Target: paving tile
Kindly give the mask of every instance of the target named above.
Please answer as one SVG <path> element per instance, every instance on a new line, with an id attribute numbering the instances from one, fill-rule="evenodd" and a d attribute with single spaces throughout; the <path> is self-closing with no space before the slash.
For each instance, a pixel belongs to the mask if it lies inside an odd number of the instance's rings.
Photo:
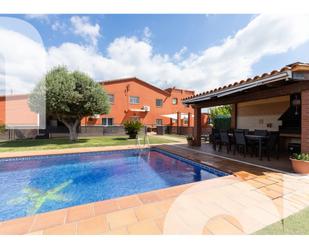
<path id="1" fill-rule="evenodd" d="M 0 234 L 5 235 L 5 234 L 9 235 L 10 234 L 15 235 L 24 234 L 29 232 L 34 219 L 34 216 L 30 216 L 28 217 L 20 218 L 12 220 L 6 221 L 4 221 L 0 227 Z"/>
<path id="2" fill-rule="evenodd" d="M 259 189 L 257 190 L 262 192 L 267 196 L 272 199 L 274 199 L 282 196 L 284 194 L 279 192 L 272 190 L 274 189 L 271 189 L 266 186 L 266 187 L 259 188 Z"/>
<path id="3" fill-rule="evenodd" d="M 259 181 L 253 180 L 248 180 L 244 182 L 250 185 L 251 185 L 256 188 L 260 188 L 265 186 L 265 184 Z"/>
<path id="4" fill-rule="evenodd" d="M 270 185 L 276 183 L 276 181 L 274 181 L 270 180 L 265 177 L 256 177 L 254 180 L 262 183 L 266 185 Z"/>
<path id="5" fill-rule="evenodd" d="M 135 235 L 152 235 L 161 234 L 161 232 L 157 225 L 156 225 L 155 221 L 151 220 L 153 221 L 147 221 L 139 222 L 135 224 L 131 225 L 127 227 L 129 233 Z"/>
<path id="6" fill-rule="evenodd" d="M 116 199 L 116 201 L 120 209 L 124 209 L 138 206 L 142 204 L 141 200 L 136 195 L 132 195 L 132 196 L 123 197 L 118 199 Z"/>
<path id="7" fill-rule="evenodd" d="M 99 215 L 101 216 L 97 216 L 84 220 L 83 220 L 77 223 L 77 234 L 82 235 L 82 234 L 86 235 L 97 234 L 102 234 L 106 233 L 109 229 L 109 227 L 107 223 L 106 216 L 104 215 Z"/>
<path id="8" fill-rule="evenodd" d="M 64 224 L 67 213 L 67 210 L 65 209 L 61 209 L 63 210 L 60 210 L 44 213 L 36 215 L 35 219 L 32 226 L 31 227 L 30 232 L 33 232 L 39 230 L 47 229 L 47 228 L 55 226 Z"/>
<path id="9" fill-rule="evenodd" d="M 211 233 L 213 234 L 228 235 L 243 234 L 243 232 L 236 227 L 225 219 L 221 217 L 217 217 L 210 220 L 208 222 L 204 229 L 205 232 L 205 228 Z"/>
<path id="10" fill-rule="evenodd" d="M 165 216 L 160 217 L 155 219 L 156 224 L 160 230 L 162 232 L 164 228 Z"/>
<path id="11" fill-rule="evenodd" d="M 43 235 L 75 235 L 76 233 L 76 223 L 69 223 L 71 224 L 66 224 L 58 226 L 53 227 L 45 230 L 43 231 Z"/>
<path id="12" fill-rule="evenodd" d="M 92 204 L 89 204 L 85 205 L 77 206 L 69 208 L 67 212 L 67 216 L 66 223 L 70 223 L 73 222 L 78 221 L 89 218 L 94 216 L 94 208 Z"/>
<path id="13" fill-rule="evenodd" d="M 104 214 L 116 211 L 119 209 L 118 205 L 115 200 L 107 200 L 103 201 L 93 203 L 94 209 L 95 216 L 96 215 Z"/>
<path id="14" fill-rule="evenodd" d="M 139 221 L 152 218 L 156 218 L 162 215 L 162 210 L 158 207 L 156 203 L 152 203 L 152 204 L 143 205 L 143 206 L 135 208 L 135 212 L 136 216 L 137 217 Z"/>
<path id="15" fill-rule="evenodd" d="M 170 199 L 169 199 L 154 203 L 154 206 L 160 210 L 161 212 L 165 213 L 169 212 L 168 211 L 171 207 L 175 200 L 174 198 Z"/>
<path id="16" fill-rule="evenodd" d="M 156 192 L 148 192 L 140 194 L 138 196 L 141 201 L 145 204 L 155 202 L 160 200 L 161 199 L 157 196 Z"/>
<path id="17" fill-rule="evenodd" d="M 119 228 L 123 226 L 125 226 L 130 225 L 137 222 L 138 221 L 134 211 L 133 209 L 127 209 L 119 211 L 109 213 L 106 215 L 107 221 L 109 225 L 111 230 Z"/>

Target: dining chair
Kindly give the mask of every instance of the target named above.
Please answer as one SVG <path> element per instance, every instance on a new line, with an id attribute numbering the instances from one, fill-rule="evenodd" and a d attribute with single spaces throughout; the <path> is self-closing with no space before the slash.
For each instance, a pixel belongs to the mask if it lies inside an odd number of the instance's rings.
<path id="1" fill-rule="evenodd" d="M 247 149 L 247 144 L 246 139 L 244 133 L 245 132 L 235 131 L 234 134 L 235 139 L 234 154 L 234 156 L 236 152 L 236 148 L 237 150 L 242 149 L 243 151 L 244 157 L 246 157 Z"/>
<path id="2" fill-rule="evenodd" d="M 225 130 L 221 130 L 220 133 L 220 137 L 221 141 L 219 149 L 220 151 L 222 147 L 222 145 L 226 146 L 227 152 L 228 153 L 230 152 L 231 148 L 231 143 L 230 139 L 228 135 L 228 132 Z"/>
<path id="3" fill-rule="evenodd" d="M 273 152 L 275 152 L 275 154 L 278 161 L 279 157 L 279 132 L 270 132 L 269 137 L 266 143 L 262 145 L 262 150 L 266 155 L 268 160 L 270 160 L 270 157 Z"/>
<path id="4" fill-rule="evenodd" d="M 213 145 L 213 149 L 216 150 L 217 146 L 219 146 L 219 151 L 220 149 L 221 143 L 221 139 L 219 130 L 214 128 L 213 127 L 211 137 L 211 141 Z"/>

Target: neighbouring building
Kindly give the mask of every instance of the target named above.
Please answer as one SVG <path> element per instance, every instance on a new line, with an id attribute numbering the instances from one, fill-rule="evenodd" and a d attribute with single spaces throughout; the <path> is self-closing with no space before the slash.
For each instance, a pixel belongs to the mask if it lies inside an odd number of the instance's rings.
<path id="1" fill-rule="evenodd" d="M 183 104 L 181 100 L 194 94 L 194 91 L 174 88 L 161 89 L 144 81 L 137 78 L 127 78 L 125 79 L 121 79 L 109 81 L 101 82 L 101 85 L 108 94 L 109 100 L 111 104 L 111 109 L 109 114 L 105 115 L 97 115 L 83 119 L 82 125 L 99 125 L 108 126 L 121 125 L 127 120 L 138 120 L 145 125 L 151 127 L 155 127 L 159 125 L 184 126 L 193 126 L 193 111 L 192 107 Z M 203 117 L 203 124 L 207 123 L 207 118 Z"/>
<path id="2" fill-rule="evenodd" d="M 127 120 L 138 120 L 148 127 L 153 128 L 164 125 L 173 127 L 171 132 L 175 133 L 192 134 L 194 121 L 193 110 L 190 106 L 182 103 L 182 100 L 196 93 L 193 91 L 174 88 L 161 89 L 137 78 L 128 78 L 124 79 L 100 82 L 100 83 L 108 95 L 111 106 L 110 113 L 105 115 L 96 115 L 82 119 L 80 128 L 80 132 L 84 135 L 120 134 L 124 134 L 122 124 Z M 16 138 L 33 137 L 39 133 L 46 132 L 50 134 L 54 137 L 68 133 L 67 128 L 60 122 L 50 116 L 46 116 L 46 131 L 38 129 L 39 118 L 37 114 L 31 111 L 28 105 L 28 95 L 10 95 L 8 96 L 0 96 L 0 124 L 6 124 L 13 128 L 7 131 L 6 137 Z M 201 118 L 202 125 L 206 128 L 208 121 L 208 115 L 203 114 Z M 184 128 L 181 130 L 176 127 Z"/>

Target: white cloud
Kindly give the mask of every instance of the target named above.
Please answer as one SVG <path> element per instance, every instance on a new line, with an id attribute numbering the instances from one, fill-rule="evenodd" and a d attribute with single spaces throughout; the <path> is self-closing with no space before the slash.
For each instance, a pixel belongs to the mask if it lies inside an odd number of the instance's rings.
<path id="1" fill-rule="evenodd" d="M 4 92 L 4 86 L 8 92 L 21 93 L 29 92 L 40 79 L 46 70 L 46 52 L 43 45 L 20 33 L 0 28 L 0 37 L 3 37 L 0 41 L 0 57 L 2 57 L 2 67 L 0 71 L 0 78 L 5 78 L 5 85 L 0 86 L 1 88 L 1 92 Z"/>
<path id="2" fill-rule="evenodd" d="M 47 22 L 48 24 L 49 20 L 49 16 L 46 14 L 27 14 L 25 15 L 26 19 L 35 19 L 43 22 Z"/>
<path id="3" fill-rule="evenodd" d="M 32 79 L 36 81 L 38 74 L 42 73 L 40 62 L 41 54 L 46 53 L 48 68 L 58 65 L 66 65 L 71 69 L 78 69 L 86 72 L 96 80 L 105 80 L 126 77 L 137 76 L 160 87 L 173 85 L 184 88 L 202 91 L 249 77 L 252 73 L 252 67 L 265 56 L 284 53 L 309 41 L 309 29 L 305 28 L 309 20 L 309 16 L 278 16 L 260 15 L 255 18 L 245 27 L 232 36 L 227 38 L 219 45 L 210 47 L 199 53 L 192 53 L 185 57 L 186 48 L 182 49 L 174 55 L 154 53 L 153 45 L 141 38 L 133 37 L 119 37 L 109 44 L 106 54 L 101 54 L 91 45 L 82 45 L 71 43 L 65 43 L 59 46 L 49 48 L 46 52 L 42 52 L 42 47 L 13 32 L 0 33 L 0 37 L 7 37 L 6 44 L 0 39 L 0 54 L 11 46 L 10 40 L 17 49 L 11 51 L 7 62 L 10 66 L 8 71 L 11 82 L 17 83 L 21 86 Z M 93 32 L 83 32 L 88 34 Z"/>
<path id="4" fill-rule="evenodd" d="M 188 50 L 186 46 L 182 47 L 179 51 L 174 54 L 174 56 L 173 56 L 176 61 L 180 61 L 182 58 L 183 60 L 183 56 L 187 51 Z"/>
<path id="5" fill-rule="evenodd" d="M 149 27 L 145 27 L 143 31 L 143 37 L 144 35 L 143 40 L 149 43 L 152 35 L 152 33 Z"/>
<path id="6" fill-rule="evenodd" d="M 65 31 L 67 26 L 65 23 L 58 20 L 57 20 L 53 22 L 51 26 L 51 27 L 53 31 Z"/>
<path id="7" fill-rule="evenodd" d="M 73 32 L 77 35 L 79 35 L 89 42 L 94 46 L 96 46 L 98 38 L 100 37 L 100 28 L 99 24 L 91 24 L 90 21 L 89 17 L 85 16 L 79 17 L 81 16 L 74 16 L 70 18 L 71 23 L 73 28 Z"/>

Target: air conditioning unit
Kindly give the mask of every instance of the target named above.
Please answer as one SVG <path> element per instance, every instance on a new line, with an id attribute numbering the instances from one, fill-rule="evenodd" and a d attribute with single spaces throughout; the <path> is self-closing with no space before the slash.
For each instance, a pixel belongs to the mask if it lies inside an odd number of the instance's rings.
<path id="1" fill-rule="evenodd" d="M 151 111 L 150 110 L 150 106 L 143 106 L 143 110 L 147 112 Z"/>

